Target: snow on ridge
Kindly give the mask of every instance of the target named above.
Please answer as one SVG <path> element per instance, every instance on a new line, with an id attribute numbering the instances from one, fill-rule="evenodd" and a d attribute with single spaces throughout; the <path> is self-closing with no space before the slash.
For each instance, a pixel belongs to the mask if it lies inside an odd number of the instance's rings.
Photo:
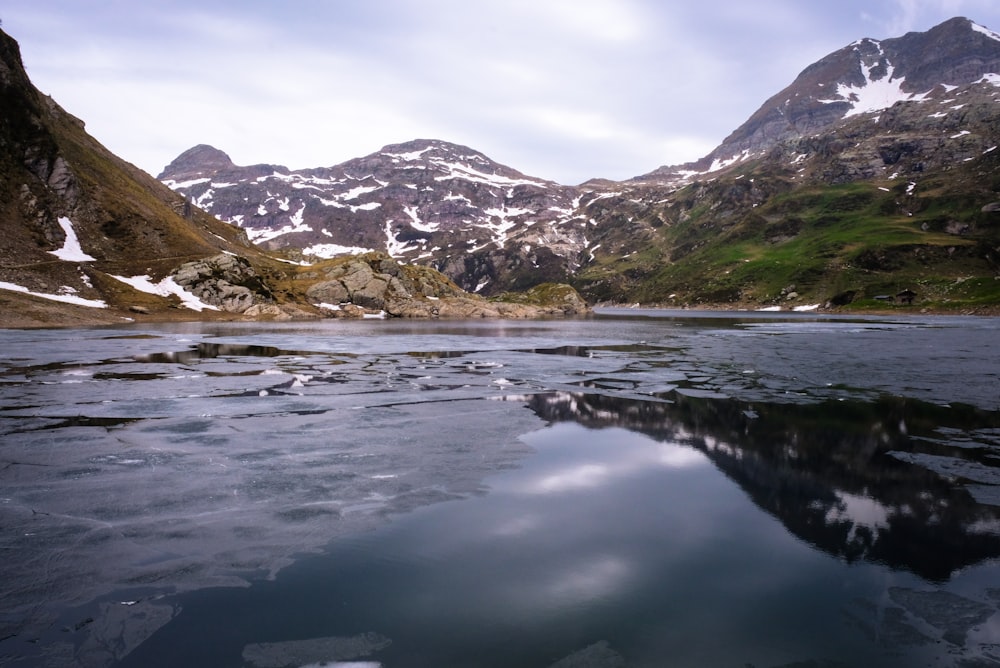
<path id="1" fill-rule="evenodd" d="M 205 177 L 203 178 L 199 178 L 186 181 L 176 181 L 171 179 L 167 179 L 163 181 L 166 186 L 174 190 L 187 188 L 205 183 L 211 182 L 211 178 Z"/>
<path id="2" fill-rule="evenodd" d="M 432 159 L 431 162 L 436 166 L 443 168 L 447 173 L 443 176 L 434 177 L 436 181 L 442 181 L 454 179 L 464 179 L 498 187 L 524 185 L 531 185 L 545 187 L 549 186 L 545 181 L 527 178 L 518 179 L 479 171 L 469 166 L 458 163 Z"/>
<path id="3" fill-rule="evenodd" d="M 859 86 L 839 83 L 837 89 L 838 98 L 817 100 L 824 104 L 840 102 L 848 102 L 853 106 L 844 114 L 844 118 L 887 109 L 897 102 L 904 101 L 923 102 L 931 92 L 919 93 L 907 93 L 901 89 L 906 78 L 894 79 L 894 66 L 886 60 L 886 74 L 878 79 L 873 78 L 872 72 L 880 63 L 869 65 L 859 62 L 866 82 Z M 881 45 L 875 42 L 879 47 L 881 53 Z"/>
<path id="4" fill-rule="evenodd" d="M 289 181 L 295 178 L 295 175 L 281 173 L 277 171 L 272 171 L 272 174 L 260 176 L 255 179 L 257 183 L 261 183 L 267 180 L 271 179 L 275 179 L 283 181 Z"/>
<path id="5" fill-rule="evenodd" d="M 997 33 L 989 29 L 974 22 L 970 22 L 971 27 L 973 31 L 978 32 L 985 35 L 989 38 L 1000 42 L 1000 34 Z"/>
<path id="6" fill-rule="evenodd" d="M 433 149 L 435 146 L 428 146 L 425 148 L 420 150 L 403 153 L 395 153 L 383 152 L 382 155 L 393 158 L 409 162 L 419 160 L 424 153 Z"/>
<path id="7" fill-rule="evenodd" d="M 83 252 L 72 223 L 68 217 L 60 217 L 58 220 L 59 225 L 63 229 L 65 236 L 63 247 L 58 250 L 49 252 L 62 260 L 72 262 L 83 262 L 94 261 L 97 259 Z"/>
<path id="8" fill-rule="evenodd" d="M 744 149 L 742 152 L 727 159 L 716 158 L 708 169 L 704 173 L 708 173 L 715 172 L 747 159 L 752 156 L 749 149 Z"/>

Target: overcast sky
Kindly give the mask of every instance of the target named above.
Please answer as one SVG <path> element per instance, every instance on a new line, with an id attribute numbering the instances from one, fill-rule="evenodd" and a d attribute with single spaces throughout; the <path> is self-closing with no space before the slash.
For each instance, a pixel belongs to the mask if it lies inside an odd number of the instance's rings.
<path id="1" fill-rule="evenodd" d="M 185 149 L 204 142 L 227 152 L 237 164 L 275 163 L 297 168 L 329 166 L 377 151 L 384 145 L 419 138 L 435 138 L 466 145 L 530 175 L 573 185 L 592 177 L 622 179 L 703 157 L 810 63 L 862 37 L 886 38 L 928 29 L 952 16 L 964 16 L 1000 32 L 1000 0 L 839 0 L 833 3 L 792 0 L 575 0 L 107 0 L 6 0 L 0 10 L 3 30 L 18 41 L 32 83 L 86 123 L 88 131 L 113 152 L 154 175 Z"/>

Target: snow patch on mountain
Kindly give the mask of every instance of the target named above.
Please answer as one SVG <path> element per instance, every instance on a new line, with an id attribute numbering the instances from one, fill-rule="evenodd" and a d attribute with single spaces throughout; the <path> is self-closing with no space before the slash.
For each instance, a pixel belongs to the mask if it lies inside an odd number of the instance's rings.
<path id="1" fill-rule="evenodd" d="M 437 231 L 439 228 L 439 224 L 435 222 L 424 223 L 419 216 L 419 207 L 415 206 L 404 206 L 404 213 L 409 217 L 409 223 L 413 228 L 423 232 L 431 233 Z"/>
<path id="2" fill-rule="evenodd" d="M 330 243 L 332 244 L 317 244 L 304 248 L 302 252 L 306 256 L 324 259 L 328 259 L 344 255 L 357 255 L 372 252 L 373 249 L 353 246 L 344 246 Z"/>
<path id="3" fill-rule="evenodd" d="M 290 223 L 279 228 L 245 228 L 248 238 L 254 243 L 259 244 L 283 235 L 300 232 L 311 232 L 312 228 L 303 222 L 302 217 L 290 219 Z M 297 213 L 301 214 L 304 209 L 304 208 Z"/>
<path id="4" fill-rule="evenodd" d="M 216 307 L 206 303 L 176 283 L 173 277 L 167 277 L 154 283 L 148 275 L 128 277 L 117 275 L 110 275 L 114 278 L 129 285 L 138 291 L 165 297 L 174 296 L 178 297 L 183 307 L 200 312 L 204 310 L 220 310 Z"/>
<path id="5" fill-rule="evenodd" d="M 25 287 L 20 285 L 8 282 L 0 282 L 0 289 L 27 294 L 36 297 L 49 300 L 94 308 L 108 308 L 107 302 L 100 300 L 87 299 L 79 297 L 74 294 L 75 290 L 68 286 L 63 286 L 62 292 L 54 294 L 32 291 Z"/>
<path id="6" fill-rule="evenodd" d="M 428 146 L 419 150 L 401 153 L 383 152 L 380 154 L 391 158 L 393 163 L 397 165 L 400 161 L 407 162 L 411 162 L 419 160 L 424 154 L 436 147 Z"/>
<path id="7" fill-rule="evenodd" d="M 992 39 L 1000 42 L 1000 34 L 997 33 L 983 26 L 977 24 L 971 21 L 971 27 L 973 31 L 983 34 Z"/>
<path id="8" fill-rule="evenodd" d="M 459 179 L 499 187 L 525 185 L 545 187 L 550 185 L 544 181 L 528 178 L 513 178 L 495 174 L 485 173 L 465 165 L 432 158 L 431 162 L 442 169 L 446 175 L 435 177 L 435 181 L 444 181 L 454 179 Z"/>
<path id="9" fill-rule="evenodd" d="M 81 247 L 73 225 L 69 218 L 63 217 L 59 217 L 58 222 L 65 235 L 64 245 L 56 251 L 50 251 L 51 254 L 62 260 L 72 262 L 84 262 L 95 261 L 96 259 L 83 251 Z"/>
<path id="10" fill-rule="evenodd" d="M 884 110 L 901 101 L 924 101 L 931 92 L 917 93 L 908 93 L 902 88 L 906 78 L 894 78 L 895 66 L 885 58 L 881 44 L 873 40 L 864 40 L 855 44 L 855 50 L 861 56 L 859 47 L 866 41 L 875 45 L 881 57 L 878 63 L 869 64 L 861 60 L 859 64 L 865 81 L 860 85 L 838 84 L 837 91 L 838 98 L 818 99 L 819 103 L 828 104 L 847 101 L 852 107 L 844 114 L 844 118 Z M 884 66 L 884 74 L 879 75 L 874 72 Z"/>
<path id="11" fill-rule="evenodd" d="M 386 221 L 384 227 L 384 231 L 386 238 L 386 251 L 392 258 L 399 258 L 403 257 L 408 253 L 419 250 L 417 246 L 409 244 L 398 239 L 392 231 L 392 221 Z"/>
<path id="12" fill-rule="evenodd" d="M 178 181 L 171 179 L 164 180 L 163 183 L 173 190 L 183 190 L 205 183 L 210 183 L 211 179 L 207 177 L 199 178 L 183 181 Z"/>

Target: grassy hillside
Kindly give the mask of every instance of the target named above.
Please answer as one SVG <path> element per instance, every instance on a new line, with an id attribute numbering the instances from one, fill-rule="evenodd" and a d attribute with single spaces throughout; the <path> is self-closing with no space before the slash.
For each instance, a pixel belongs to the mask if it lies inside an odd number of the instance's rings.
<path id="1" fill-rule="evenodd" d="M 914 181 L 899 179 L 860 181 L 829 185 L 795 179 L 791 170 L 779 170 L 763 161 L 708 182 L 691 184 L 658 206 L 648 206 L 630 222 L 646 230 L 641 242 L 617 247 L 618 252 L 596 256 L 578 275 L 574 285 L 590 299 L 686 306 L 729 304 L 750 307 L 817 304 L 857 309 L 900 305 L 901 299 L 888 299 L 907 289 L 917 294 L 909 308 L 972 310 L 1000 304 L 1000 213 L 988 205 L 1000 200 L 1000 151 L 993 151 Z"/>

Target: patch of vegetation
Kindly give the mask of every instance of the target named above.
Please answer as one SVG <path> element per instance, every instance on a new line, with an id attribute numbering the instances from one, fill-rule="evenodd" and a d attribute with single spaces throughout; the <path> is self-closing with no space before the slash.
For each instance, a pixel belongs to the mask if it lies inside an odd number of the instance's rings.
<path id="1" fill-rule="evenodd" d="M 916 291 L 915 304 L 960 304 L 964 307 L 1000 303 L 994 280 L 1000 255 L 1000 214 L 981 211 L 984 202 L 997 197 L 980 187 L 955 188 L 957 175 L 949 174 L 927 182 L 916 195 L 906 183 L 857 182 L 831 186 L 806 186 L 784 190 L 776 188 L 772 198 L 735 217 L 732 204 L 717 200 L 727 190 L 724 184 L 690 186 L 680 193 L 665 217 L 675 222 L 657 230 L 656 244 L 626 258 L 600 257 L 573 281 L 589 298 L 604 298 L 618 288 L 622 302 L 707 304 L 716 303 L 767 304 L 785 300 L 791 291 L 808 303 L 836 302 L 854 307 L 885 307 L 886 302 L 874 298 L 908 289 Z"/>
<path id="2" fill-rule="evenodd" d="M 496 302 L 504 302 L 547 307 L 545 306 L 561 305 L 570 300 L 579 299 L 579 295 L 572 286 L 562 283 L 542 283 L 522 292 L 505 292 L 490 298 L 489 301 Z"/>

